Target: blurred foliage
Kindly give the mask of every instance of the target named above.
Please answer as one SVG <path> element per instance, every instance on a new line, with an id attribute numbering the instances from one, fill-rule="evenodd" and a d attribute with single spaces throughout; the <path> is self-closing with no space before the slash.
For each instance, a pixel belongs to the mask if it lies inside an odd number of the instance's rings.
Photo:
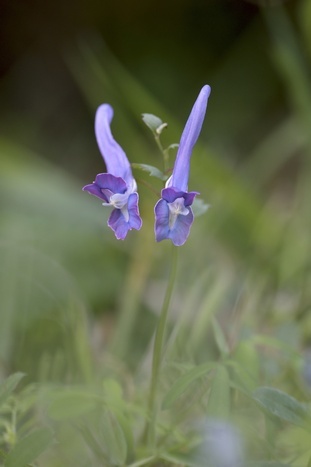
<path id="1" fill-rule="evenodd" d="M 311 130 L 311 9 L 309 0 L 266 2 L 218 1 L 146 2 L 65 2 L 25 3 L 16 1 L 3 3 L 5 27 L 1 29 L 6 45 L 1 64 L 0 212 L 0 462 L 5 466 L 75 466 L 206 465 L 201 455 L 205 441 L 204 420 L 219 419 L 234 426 L 243 435 L 245 466 L 291 465 L 299 467 L 311 465 L 310 438 L 310 372 L 308 355 L 311 339 L 311 267 L 310 260 Z M 195 220 L 189 240 L 181 250 L 178 278 L 170 315 L 169 329 L 159 394 L 160 411 L 154 447 L 146 445 L 144 435 L 152 340 L 170 263 L 168 242 L 155 244 L 153 236 L 153 206 L 158 198 L 145 187 L 150 175 L 134 168 L 140 191 L 143 230 L 131 233 L 125 242 L 117 242 L 106 225 L 108 212 L 80 189 L 104 169 L 93 134 L 94 111 L 101 102 L 110 102 L 116 111 L 112 130 L 132 163 L 153 165 L 162 170 L 158 149 L 140 118 L 143 112 L 158 115 L 169 127 L 162 132 L 166 144 L 178 143 L 188 110 L 203 82 L 213 87 L 205 125 L 192 159 L 190 188 L 200 191 L 203 200 L 211 205 L 207 213 Z M 152 179 L 156 191 L 161 189 L 161 180 Z"/>

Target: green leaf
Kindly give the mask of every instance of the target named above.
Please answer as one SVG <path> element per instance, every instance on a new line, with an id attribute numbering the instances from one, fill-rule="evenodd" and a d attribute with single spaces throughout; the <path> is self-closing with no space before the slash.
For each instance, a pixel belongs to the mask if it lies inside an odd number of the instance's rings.
<path id="1" fill-rule="evenodd" d="M 122 404 L 123 400 L 122 388 L 119 383 L 115 380 L 111 378 L 106 378 L 103 385 L 104 389 L 105 399 L 110 403 L 108 404 L 113 403 L 118 405 Z"/>
<path id="2" fill-rule="evenodd" d="M 167 127 L 167 123 L 163 123 L 163 121 L 158 117 L 152 114 L 147 113 L 143 113 L 142 116 L 142 120 L 155 135 L 160 135 L 163 130 L 163 129 Z"/>
<path id="3" fill-rule="evenodd" d="M 127 412 L 128 406 L 125 402 L 123 398 L 122 388 L 118 381 L 117 381 L 112 378 L 107 378 L 104 382 L 104 393 L 105 403 L 119 424 L 123 432 L 124 436 L 126 440 L 128 456 L 131 458 L 134 454 L 134 441 L 132 432 L 131 419 L 127 416 Z"/>
<path id="4" fill-rule="evenodd" d="M 277 418 L 299 426 L 306 427 L 306 422 L 309 417 L 310 420 L 310 412 L 305 404 L 298 401 L 293 397 L 275 388 L 267 387 L 258 387 L 252 394 L 253 398 L 262 409 Z"/>
<path id="5" fill-rule="evenodd" d="M 220 418 L 227 418 L 230 414 L 230 381 L 229 374 L 225 366 L 218 365 L 215 376 L 212 381 L 211 386 L 207 409 L 207 414 L 210 416 Z"/>
<path id="6" fill-rule="evenodd" d="M 203 200 L 199 198 L 195 198 L 193 203 L 191 207 L 194 215 L 196 216 L 194 217 L 198 217 L 206 213 L 210 206 L 211 205 L 206 204 Z"/>
<path id="7" fill-rule="evenodd" d="M 232 358 L 233 358 L 232 365 L 234 369 L 234 377 L 238 383 L 242 384 L 247 391 L 252 392 L 258 385 L 260 370 L 259 354 L 253 342 L 249 340 L 241 340 L 234 351 Z"/>
<path id="8" fill-rule="evenodd" d="M 211 321 L 213 329 L 215 340 L 220 352 L 223 357 L 226 357 L 229 353 L 229 349 L 225 336 L 221 327 L 216 319 L 217 318 L 212 317 Z"/>
<path id="9" fill-rule="evenodd" d="M 167 153 L 168 152 L 171 150 L 178 149 L 179 145 L 179 143 L 173 143 L 169 145 L 166 149 Z"/>
<path id="10" fill-rule="evenodd" d="M 258 462 L 251 462 L 247 465 L 250 467 L 291 467 L 291 465 L 272 461 L 260 461 Z"/>
<path id="11" fill-rule="evenodd" d="M 24 373 L 18 372 L 14 374 L 13 374 L 6 379 L 0 386 L 0 406 L 4 403 L 11 394 L 13 392 L 20 381 L 25 375 Z"/>
<path id="12" fill-rule="evenodd" d="M 105 411 L 102 421 L 102 434 L 105 446 L 105 449 L 110 459 L 112 465 L 124 465 L 127 457 L 127 445 L 126 438 L 120 424 L 117 419 L 111 411 Z"/>
<path id="13" fill-rule="evenodd" d="M 145 458 L 137 461 L 129 465 L 128 467 L 140 467 L 148 464 L 155 459 L 155 456 L 153 456 L 151 457 Z"/>
<path id="14" fill-rule="evenodd" d="M 6 458 L 5 463 L 4 462 L 5 467 L 24 467 L 28 464 L 32 462 L 43 452 L 47 449 L 53 440 L 53 434 L 49 429 L 45 428 L 41 428 L 34 431 L 30 434 L 17 442 Z"/>
<path id="15" fill-rule="evenodd" d="M 61 420 L 73 418 L 78 417 L 93 410 L 96 406 L 96 402 L 94 399 L 94 395 L 85 393 L 81 391 L 73 390 L 64 391 L 66 392 L 61 393 L 54 398 L 49 408 L 48 413 L 51 418 L 55 420 Z"/>
<path id="16" fill-rule="evenodd" d="M 197 367 L 193 368 L 179 378 L 173 385 L 168 392 L 164 398 L 162 405 L 162 409 L 168 409 L 188 388 L 193 382 L 202 377 L 206 375 L 209 371 L 215 367 L 215 363 L 210 363 L 204 364 Z"/>
<path id="17" fill-rule="evenodd" d="M 191 456 L 185 454 L 185 455 L 178 453 L 179 454 L 173 453 L 161 453 L 159 457 L 163 460 L 169 462 L 170 464 L 168 465 L 185 465 L 188 467 L 202 467 L 202 463 L 200 463 L 196 462 L 196 459 Z"/>
<path id="18" fill-rule="evenodd" d="M 134 169 L 139 169 L 141 170 L 149 173 L 149 175 L 160 179 L 161 180 L 165 181 L 167 178 L 159 169 L 153 166 L 145 164 L 135 163 L 133 163 L 131 164 Z"/>

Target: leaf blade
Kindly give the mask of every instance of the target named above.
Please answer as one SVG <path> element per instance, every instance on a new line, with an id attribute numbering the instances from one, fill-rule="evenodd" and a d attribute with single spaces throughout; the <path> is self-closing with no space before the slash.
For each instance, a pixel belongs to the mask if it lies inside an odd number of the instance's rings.
<path id="1" fill-rule="evenodd" d="M 3 404 L 15 389 L 21 380 L 25 375 L 25 374 L 21 372 L 17 372 L 9 376 L 0 386 L 0 406 Z"/>
<path id="2" fill-rule="evenodd" d="M 138 169 L 149 173 L 149 175 L 160 179 L 160 180 L 165 181 L 167 177 L 161 172 L 158 168 L 151 165 L 138 163 L 133 163 L 131 164 L 134 169 Z"/>
<path id="3" fill-rule="evenodd" d="M 197 367 L 193 368 L 181 376 L 173 385 L 168 392 L 164 398 L 162 403 L 162 407 L 164 410 L 170 408 L 173 403 L 181 396 L 194 381 L 200 378 L 214 368 L 215 363 L 211 362 L 211 363 L 201 365 Z"/>
<path id="4" fill-rule="evenodd" d="M 270 387 L 258 387 L 252 394 L 254 401 L 265 411 L 271 415 L 285 421 L 302 427 L 306 427 L 306 422 L 308 418 L 310 421 L 310 412 L 306 406 L 291 396 L 278 389 Z"/>
<path id="5" fill-rule="evenodd" d="M 213 417 L 220 418 L 228 418 L 230 414 L 230 379 L 228 371 L 226 367 L 222 365 L 218 365 L 215 376 L 211 384 L 211 391 L 209 397 L 208 403 L 207 410 L 208 415 Z"/>
<path id="6" fill-rule="evenodd" d="M 53 438 L 52 432 L 47 428 L 41 428 L 35 430 L 27 436 L 18 441 L 6 458 L 4 463 L 5 467 L 24 467 L 28 464 L 35 460 L 39 455 L 47 449 L 52 442 Z"/>

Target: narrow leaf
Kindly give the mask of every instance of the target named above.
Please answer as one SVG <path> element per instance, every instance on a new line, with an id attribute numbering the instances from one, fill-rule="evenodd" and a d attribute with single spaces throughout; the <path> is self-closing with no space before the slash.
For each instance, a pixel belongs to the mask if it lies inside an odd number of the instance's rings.
<path id="1" fill-rule="evenodd" d="M 277 389 L 269 387 L 260 387 L 253 391 L 252 396 L 259 406 L 267 412 L 272 415 L 287 422 L 304 427 L 306 426 L 306 421 L 310 416 L 310 412 L 305 404 L 298 401 L 293 397 Z"/>
<path id="2" fill-rule="evenodd" d="M 258 383 L 260 371 L 260 364 L 258 352 L 253 342 L 249 340 L 242 340 L 237 346 L 232 356 L 234 360 L 231 362 L 227 362 L 233 367 L 234 371 L 234 378 L 238 383 L 242 384 L 247 391 L 251 392 L 258 387 Z"/>
<path id="3" fill-rule="evenodd" d="M 260 461 L 258 462 L 251 462 L 247 465 L 250 467 L 291 467 L 291 465 L 272 461 Z"/>
<path id="4" fill-rule="evenodd" d="M 202 463 L 200 463 L 196 462 L 196 459 L 191 456 L 178 453 L 179 454 L 173 453 L 161 453 L 160 458 L 165 461 L 169 462 L 169 465 L 185 465 L 188 467 L 202 467 Z"/>
<path id="5" fill-rule="evenodd" d="M 134 454 L 134 440 L 132 430 L 131 421 L 132 420 L 119 410 L 113 410 L 112 412 L 122 431 L 126 446 L 127 456 L 129 458 L 133 458 Z"/>
<path id="6" fill-rule="evenodd" d="M 179 145 L 178 143 L 173 143 L 169 145 L 166 149 L 167 152 L 171 150 L 178 149 Z"/>
<path id="7" fill-rule="evenodd" d="M 168 409 L 188 388 L 193 382 L 202 377 L 206 375 L 211 369 L 215 367 L 215 363 L 207 363 L 209 364 L 204 364 L 197 367 L 193 368 L 179 378 L 173 385 L 168 392 L 164 398 L 162 405 L 162 409 Z"/>
<path id="8" fill-rule="evenodd" d="M 122 429 L 120 424 L 117 419 L 112 412 L 108 411 L 104 415 L 102 421 L 103 440 L 104 440 L 106 450 L 110 459 L 111 465 L 124 465 L 127 457 L 127 444 L 125 435 Z"/>
<path id="9" fill-rule="evenodd" d="M 135 163 L 133 163 L 131 164 L 134 169 L 138 169 L 149 173 L 149 175 L 160 179 L 161 180 L 166 180 L 167 177 L 157 168 L 153 166 L 145 164 Z"/>
<path id="10" fill-rule="evenodd" d="M 148 464 L 156 458 L 153 456 L 151 457 L 147 457 L 149 458 L 142 459 L 131 464 L 127 467 L 140 467 Z"/>
<path id="11" fill-rule="evenodd" d="M 42 428 L 34 431 L 32 433 L 18 441 L 6 458 L 5 463 L 5 467 L 24 467 L 28 464 L 32 462 L 43 452 L 47 449 L 53 440 L 53 436 L 50 430 L 46 428 Z"/>
<path id="12" fill-rule="evenodd" d="M 11 394 L 13 392 L 20 381 L 25 375 L 24 373 L 19 372 L 14 374 L 13 374 L 6 379 L 0 386 L 0 406 L 4 403 Z"/>
<path id="13" fill-rule="evenodd" d="M 215 340 L 220 352 L 223 357 L 226 357 L 229 353 L 229 349 L 228 345 L 226 341 L 226 338 L 223 331 L 216 318 L 212 317 L 211 321 L 213 329 Z"/>
<path id="14" fill-rule="evenodd" d="M 70 390 L 56 396 L 52 402 L 49 408 L 48 412 L 50 417 L 55 420 L 61 420 L 73 418 L 77 417 L 89 412 L 95 408 L 95 403 L 93 395 L 75 391 L 74 390 Z"/>
<path id="15" fill-rule="evenodd" d="M 115 380 L 111 378 L 106 378 L 103 385 L 104 387 L 105 400 L 110 404 L 123 405 L 123 401 L 122 388 L 119 383 Z"/>
<path id="16" fill-rule="evenodd" d="M 120 426 L 123 432 L 126 441 L 127 449 L 127 453 L 129 458 L 133 458 L 134 454 L 134 441 L 132 432 L 132 428 L 129 417 L 127 415 L 127 411 L 128 405 L 124 402 L 121 385 L 115 379 L 109 378 L 104 380 L 104 393 L 106 405 L 110 410 L 113 415 L 116 419 Z"/>
<path id="17" fill-rule="evenodd" d="M 206 213 L 210 206 L 210 205 L 205 203 L 202 199 L 198 198 L 195 198 L 193 203 L 191 207 L 192 207 L 193 214 L 196 216 L 194 217 L 198 217 Z"/>
<path id="18" fill-rule="evenodd" d="M 223 366 L 218 366 L 215 376 L 212 381 L 211 385 L 211 389 L 209 397 L 207 411 L 208 415 L 217 418 L 227 418 L 230 414 L 230 380 L 229 375 L 227 369 Z"/>
<path id="19" fill-rule="evenodd" d="M 162 131 L 163 129 L 167 127 L 167 123 L 163 123 L 163 121 L 158 117 L 152 114 L 147 113 L 143 113 L 142 115 L 142 119 L 143 121 L 154 134 L 159 135 Z"/>

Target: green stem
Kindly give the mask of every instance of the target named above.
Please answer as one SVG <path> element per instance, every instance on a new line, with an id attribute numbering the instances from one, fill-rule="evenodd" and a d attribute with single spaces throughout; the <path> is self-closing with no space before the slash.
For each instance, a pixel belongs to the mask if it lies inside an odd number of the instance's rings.
<path id="1" fill-rule="evenodd" d="M 150 416 L 150 420 L 147 429 L 147 436 L 148 440 L 152 445 L 154 442 L 154 438 L 156 419 L 157 412 L 156 401 L 156 397 L 163 354 L 163 346 L 165 334 L 167 317 L 175 281 L 177 268 L 178 248 L 172 245 L 172 257 L 170 274 L 164 299 L 158 324 L 155 335 L 152 365 L 152 370 L 148 408 L 148 412 Z"/>
<path id="2" fill-rule="evenodd" d="M 163 148 L 160 138 L 160 135 L 155 135 L 155 140 L 158 147 L 163 156 L 163 172 L 165 173 L 168 169 L 169 160 L 169 156 L 168 151 Z"/>
<path id="3" fill-rule="evenodd" d="M 136 176 L 136 181 L 148 188 L 150 191 L 156 195 L 157 199 L 161 198 L 161 194 L 155 189 L 149 183 L 144 180 L 137 177 Z"/>

